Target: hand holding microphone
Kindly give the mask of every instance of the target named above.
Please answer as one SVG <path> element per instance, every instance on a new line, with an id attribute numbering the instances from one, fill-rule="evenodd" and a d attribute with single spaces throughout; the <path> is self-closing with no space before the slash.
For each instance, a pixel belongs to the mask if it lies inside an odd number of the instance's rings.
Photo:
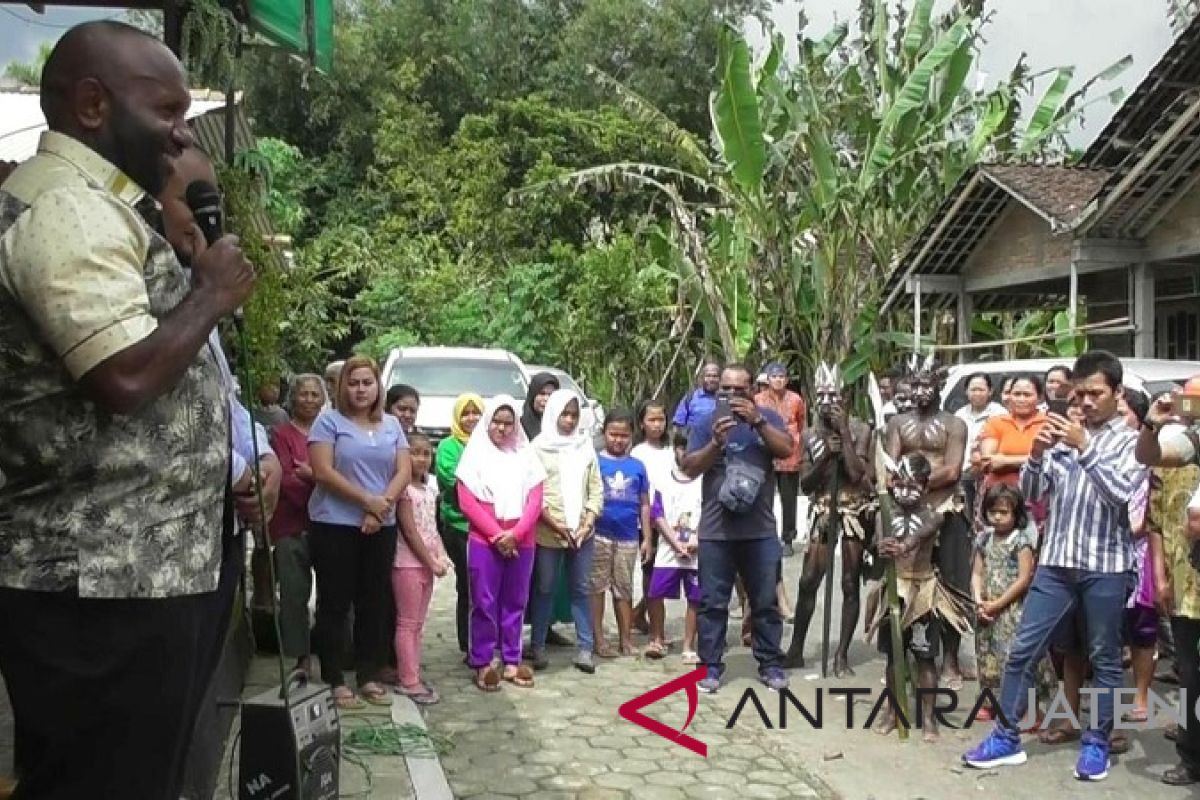
<path id="1" fill-rule="evenodd" d="M 223 235 L 223 221 L 218 190 L 206 181 L 194 181 L 186 188 L 186 200 L 195 217 L 197 226 L 202 233 L 208 246 L 194 255 L 192 262 L 192 280 L 195 291 L 212 294 L 223 316 L 230 314 L 240 317 L 240 308 L 249 297 L 254 287 L 256 279 L 253 267 L 246 258 L 235 235 Z"/>

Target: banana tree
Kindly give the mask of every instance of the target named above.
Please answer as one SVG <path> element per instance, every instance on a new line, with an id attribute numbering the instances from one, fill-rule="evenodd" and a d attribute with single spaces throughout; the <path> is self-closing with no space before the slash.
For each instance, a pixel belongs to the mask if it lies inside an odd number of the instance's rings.
<path id="1" fill-rule="evenodd" d="M 971 14 L 969 2 L 935 19 L 934 0 L 916 0 L 893 19 L 884 0 L 862 0 L 855 37 L 841 24 L 817 41 L 801 34 L 796 63 L 786 63 L 784 41 L 776 35 L 757 66 L 745 39 L 731 27 L 721 37 L 710 109 L 715 141 L 705 144 L 609 76 L 592 71 L 628 112 L 654 129 L 677 156 L 676 166 L 623 163 L 582 169 L 524 191 L 543 191 L 552 187 L 652 190 L 665 200 L 689 271 L 687 302 L 703 304 L 726 358 L 743 358 L 752 345 L 794 358 L 809 375 L 822 358 L 840 362 L 849 381 L 872 369 L 900 338 L 885 331 L 878 315 L 881 293 L 896 255 L 965 171 L 979 161 L 1006 153 L 1052 157 L 1061 151 L 1061 132 L 1082 109 L 1081 99 L 1093 80 L 1068 97 L 1069 71 L 1056 77 L 1023 130 L 1016 127 L 1035 78 L 1020 60 L 1007 80 L 987 92 L 968 88 L 984 22 Z M 1102 81 L 1121 68 L 1118 64 L 1096 78 Z"/>

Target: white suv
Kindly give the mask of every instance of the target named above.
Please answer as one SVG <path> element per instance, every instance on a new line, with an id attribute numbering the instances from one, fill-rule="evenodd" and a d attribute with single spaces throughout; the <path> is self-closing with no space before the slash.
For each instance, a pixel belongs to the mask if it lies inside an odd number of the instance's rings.
<path id="1" fill-rule="evenodd" d="M 459 395 L 470 392 L 478 393 L 486 400 L 501 394 L 510 394 L 523 406 L 528 386 L 525 366 L 517 356 L 505 350 L 457 347 L 405 347 L 392 349 L 383 367 L 383 384 L 385 389 L 398 384 L 408 384 L 420 393 L 420 406 L 415 427 L 437 442 L 449 435 L 454 402 Z"/>

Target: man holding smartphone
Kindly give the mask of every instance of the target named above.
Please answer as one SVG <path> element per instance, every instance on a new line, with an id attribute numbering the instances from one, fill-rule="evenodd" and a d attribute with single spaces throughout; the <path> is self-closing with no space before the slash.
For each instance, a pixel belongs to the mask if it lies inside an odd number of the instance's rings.
<path id="1" fill-rule="evenodd" d="M 773 461 L 791 456 L 792 439 L 783 420 L 776 412 L 756 405 L 751 398 L 753 374 L 742 364 L 730 364 L 720 374 L 719 390 L 713 412 L 692 425 L 682 468 L 689 477 L 702 477 L 702 513 L 698 527 L 700 583 L 703 595 L 698 620 L 698 656 L 709 672 L 698 687 L 709 694 L 720 689 L 730 598 L 735 579 L 740 576 L 749 595 L 752 619 L 752 649 L 759 666 L 760 680 L 774 691 L 788 686 L 781 649 L 782 621 L 776 598 L 777 566 L 782 553 L 773 509 L 775 490 Z"/>
<path id="2" fill-rule="evenodd" d="M 1096 699 L 1098 724 L 1084 733 L 1074 775 L 1079 780 L 1098 781 L 1108 776 L 1115 690 L 1122 686 L 1121 623 L 1134 560 L 1128 505 L 1147 479 L 1147 470 L 1135 459 L 1136 436 L 1118 412 L 1124 369 L 1115 355 L 1098 349 L 1081 355 L 1073 368 L 1074 392 L 1082 418 L 1077 421 L 1053 412 L 1034 440 L 1032 451 L 1020 474 L 1020 487 L 1027 500 L 1048 500 L 1050 512 L 1039 564 L 1025 601 L 1024 613 L 1006 664 L 999 697 L 1000 715 L 992 734 L 962 758 L 968 766 L 984 769 L 1026 762 L 1017 725 L 1024 713 L 1034 665 L 1045 655 L 1062 623 L 1082 608 L 1096 687 L 1101 690 Z"/>

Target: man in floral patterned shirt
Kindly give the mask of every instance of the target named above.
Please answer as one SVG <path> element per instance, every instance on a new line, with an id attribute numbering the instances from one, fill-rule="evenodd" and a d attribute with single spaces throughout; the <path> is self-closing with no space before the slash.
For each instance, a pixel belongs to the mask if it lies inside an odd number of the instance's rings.
<path id="1" fill-rule="evenodd" d="M 1168 393 L 1152 403 L 1139 437 L 1135 454 L 1140 462 L 1153 467 L 1148 518 L 1157 607 L 1160 613 L 1169 617 L 1176 650 L 1176 665 L 1181 687 L 1187 698 L 1187 725 L 1173 728 L 1168 733 L 1175 741 L 1180 763 L 1163 774 L 1163 782 L 1172 785 L 1189 785 L 1200 782 L 1200 722 L 1195 713 L 1195 700 L 1200 691 L 1200 659 L 1196 650 L 1200 644 L 1200 575 L 1190 561 L 1192 539 L 1200 535 L 1200 465 L 1200 442 L 1195 428 L 1185 427 L 1175 418 L 1172 399 Z"/>
<path id="2" fill-rule="evenodd" d="M 167 242 L 138 213 L 165 182 L 170 160 L 192 142 L 184 117 L 191 100 L 181 64 L 161 42 L 127 25 L 106 21 L 81 24 L 62 36 L 42 71 L 41 98 L 48 125 L 36 155 L 13 171 L 0 186 L 0 383 L 6 387 L 0 406 L 0 470 L 7 480 L 0 490 L 0 663 L 15 712 L 19 797 L 49 798 L 111 797 L 176 798 L 197 707 L 211 676 L 222 633 L 216 593 L 230 466 L 230 427 L 226 392 L 208 337 L 217 321 L 246 301 L 254 275 L 232 236 L 224 238 L 195 262 L 190 284 Z"/>

